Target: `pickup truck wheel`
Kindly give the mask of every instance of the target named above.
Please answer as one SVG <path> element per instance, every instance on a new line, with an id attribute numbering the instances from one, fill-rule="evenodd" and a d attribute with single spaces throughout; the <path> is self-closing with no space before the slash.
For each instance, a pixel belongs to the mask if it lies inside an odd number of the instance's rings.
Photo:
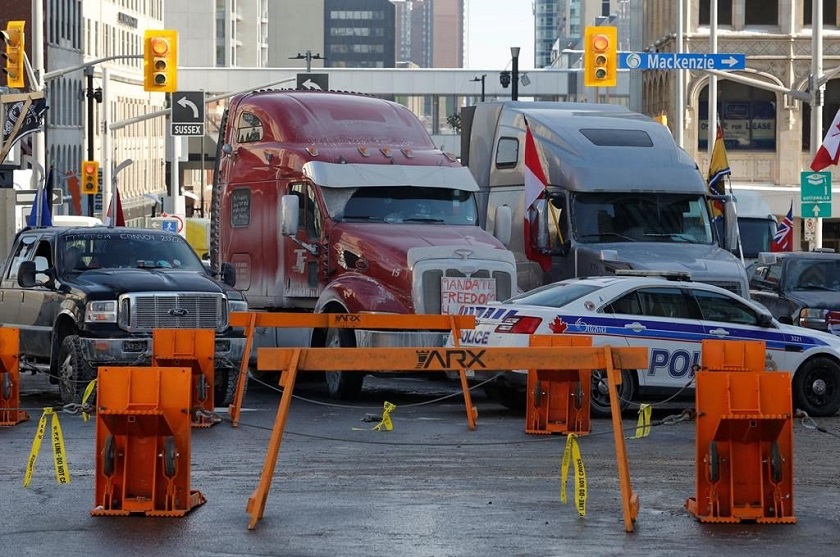
<path id="1" fill-rule="evenodd" d="M 810 417 L 830 417 L 837 413 L 840 408 L 840 364 L 830 358 L 817 356 L 809 360 L 796 371 L 792 381 L 793 397 L 796 408 L 805 411 Z"/>
<path id="2" fill-rule="evenodd" d="M 68 335 L 62 341 L 59 351 L 59 356 L 57 370 L 60 395 L 63 404 L 79 404 L 89 382 L 96 378 L 96 371 L 83 357 L 79 335 Z M 89 399 L 87 404 L 95 404 L 95 390 Z"/>
<path id="3" fill-rule="evenodd" d="M 358 398 L 362 389 L 364 378 L 363 372 L 350 372 L 333 371 L 324 373 L 329 397 L 336 400 L 352 400 Z M 325 346 L 329 348 L 335 347 L 338 348 L 356 347 L 354 331 L 350 329 L 328 329 L 326 335 Z"/>
<path id="4" fill-rule="evenodd" d="M 606 418 L 612 415 L 609 392 L 607 374 L 606 370 L 592 370 L 591 375 L 591 416 L 598 418 Z M 622 370 L 622 383 L 618 386 L 619 408 L 623 412 L 628 408 L 635 395 L 635 385 L 629 370 Z"/>
<path id="5" fill-rule="evenodd" d="M 234 399 L 239 378 L 239 368 L 216 368 L 214 372 L 214 404 L 218 407 L 226 407 L 232 403 Z"/>

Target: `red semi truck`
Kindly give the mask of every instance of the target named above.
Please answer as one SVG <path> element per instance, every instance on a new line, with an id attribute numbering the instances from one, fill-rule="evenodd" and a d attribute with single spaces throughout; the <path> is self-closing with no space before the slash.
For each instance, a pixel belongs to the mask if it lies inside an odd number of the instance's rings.
<path id="1" fill-rule="evenodd" d="M 480 228 L 474 177 L 454 157 L 437 149 L 421 122 L 404 106 L 382 99 L 352 93 L 284 90 L 254 92 L 233 97 L 222 120 L 212 196 L 211 266 L 229 262 L 236 269 L 236 286 L 247 298 L 250 310 L 312 312 L 457 313 L 458 305 L 475 300 L 503 300 L 517 292 L 515 257 L 497 238 Z M 275 329 L 260 331 L 255 346 L 442 346 L 445 334 L 338 329 L 298 331 Z M 349 400 L 360 393 L 364 376 L 358 372 L 325 374 L 331 397 Z M 497 235 L 502 239 L 511 232 L 509 222 L 497 222 Z"/>

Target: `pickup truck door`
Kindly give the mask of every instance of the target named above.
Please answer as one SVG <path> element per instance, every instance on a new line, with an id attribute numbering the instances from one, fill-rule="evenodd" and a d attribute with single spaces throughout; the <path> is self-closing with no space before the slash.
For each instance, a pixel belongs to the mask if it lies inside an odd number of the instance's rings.
<path id="1" fill-rule="evenodd" d="M 37 237 L 33 236 L 21 236 L 13 247 L 3 271 L 2 279 L 0 279 L 0 324 L 12 327 L 18 326 L 21 322 L 21 309 L 24 302 L 24 289 L 19 286 L 17 280 L 17 273 L 21 262 L 31 259 L 35 249 Z"/>
<path id="2" fill-rule="evenodd" d="M 38 241 L 32 256 L 36 266 L 36 285 L 31 287 L 22 287 L 16 284 L 21 293 L 22 302 L 19 307 L 18 325 L 21 329 L 21 347 L 23 353 L 41 357 L 50 357 L 53 325 L 60 306 L 60 293 L 55 290 L 55 281 L 50 281 L 48 275 L 43 272 L 54 266 L 55 254 L 52 244 L 47 238 L 43 237 Z"/>

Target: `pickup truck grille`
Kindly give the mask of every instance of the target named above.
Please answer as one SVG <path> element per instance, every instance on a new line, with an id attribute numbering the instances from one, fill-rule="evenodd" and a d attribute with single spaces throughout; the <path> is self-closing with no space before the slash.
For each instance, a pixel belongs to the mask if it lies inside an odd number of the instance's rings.
<path id="1" fill-rule="evenodd" d="M 432 314 L 441 314 L 441 277 L 466 277 L 467 275 L 457 269 L 431 269 L 422 273 L 422 287 L 423 313 Z M 502 271 L 492 271 L 483 268 L 469 275 L 474 278 L 494 278 L 496 282 L 496 300 L 501 301 L 510 298 L 512 294 L 512 278 L 509 273 Z"/>
<path id="2" fill-rule="evenodd" d="M 202 294 L 198 293 L 177 294 L 167 293 L 143 293 L 141 294 L 126 294 L 121 297 L 119 316 L 120 326 L 130 332 L 149 332 L 156 328 L 194 328 L 223 330 L 227 327 L 228 317 L 226 301 L 222 295 L 213 293 Z"/>

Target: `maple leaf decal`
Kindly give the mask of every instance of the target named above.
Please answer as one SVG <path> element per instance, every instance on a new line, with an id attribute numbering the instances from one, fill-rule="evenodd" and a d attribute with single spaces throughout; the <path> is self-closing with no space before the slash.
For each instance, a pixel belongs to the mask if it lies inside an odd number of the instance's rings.
<path id="1" fill-rule="evenodd" d="M 561 317 L 557 316 L 549 325 L 550 330 L 555 333 L 560 334 L 564 333 L 568 327 L 568 323 L 564 322 Z"/>

